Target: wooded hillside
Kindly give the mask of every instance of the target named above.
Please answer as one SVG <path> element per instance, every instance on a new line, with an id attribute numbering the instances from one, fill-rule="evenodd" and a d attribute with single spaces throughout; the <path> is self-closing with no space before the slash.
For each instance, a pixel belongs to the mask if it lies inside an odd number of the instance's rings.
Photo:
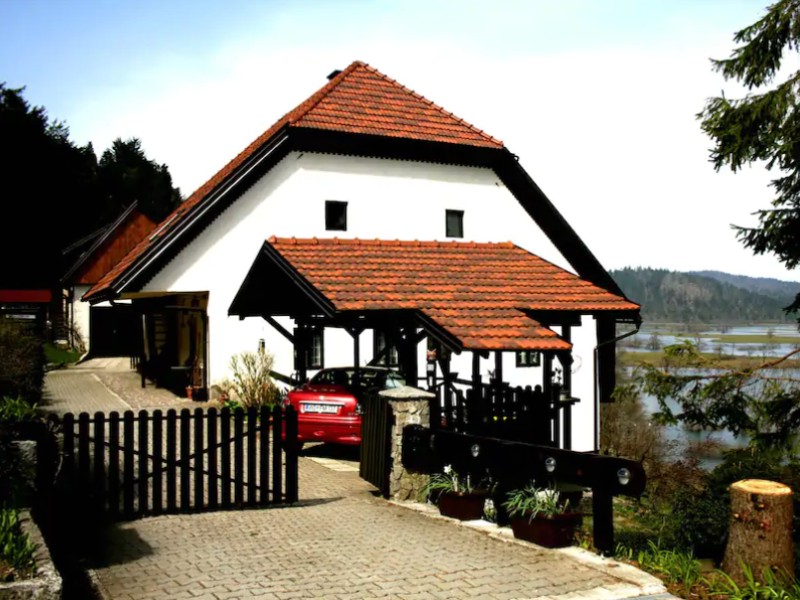
<path id="1" fill-rule="evenodd" d="M 692 273 L 674 272 L 663 269 L 641 268 L 625 268 L 609 272 L 630 299 L 641 304 L 644 319 L 650 321 L 721 323 L 770 322 L 793 322 L 796 317 L 785 315 L 783 308 L 791 304 L 800 286 L 774 280 L 747 278 L 720 273 L 718 278 Z M 742 286 L 749 283 L 759 285 L 758 289 L 768 289 L 776 291 L 768 295 L 746 289 Z M 731 283 L 718 280 L 726 277 Z"/>

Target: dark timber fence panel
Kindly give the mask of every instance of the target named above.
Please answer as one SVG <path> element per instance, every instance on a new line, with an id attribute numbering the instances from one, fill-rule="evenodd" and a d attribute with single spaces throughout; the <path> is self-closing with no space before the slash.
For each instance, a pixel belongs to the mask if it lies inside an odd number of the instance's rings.
<path id="1" fill-rule="evenodd" d="M 282 469 L 283 447 L 282 443 L 283 421 L 281 411 L 275 411 L 273 414 L 273 428 L 274 436 L 272 445 L 273 449 L 272 479 L 273 483 L 272 489 L 273 503 L 279 503 L 283 501 L 282 492 L 283 487 L 282 474 Z M 292 453 L 296 455 L 296 436 L 292 443 L 287 444 L 287 453 Z M 287 416 L 294 413 L 287 412 Z M 296 425 L 296 415 L 295 417 L 295 427 Z"/>
<path id="2" fill-rule="evenodd" d="M 152 479 L 153 483 L 152 510 L 153 514 L 159 514 L 163 512 L 163 490 L 162 486 L 163 478 L 163 471 L 164 467 L 162 450 L 163 434 L 163 416 L 160 410 L 156 410 L 153 414 L 153 426 L 152 430 L 153 438 L 153 460 Z"/>
<path id="3" fill-rule="evenodd" d="M 65 415 L 61 423 L 64 439 L 62 473 L 77 491 L 79 501 L 114 518 L 131 519 L 142 515 L 236 508 L 298 501 L 297 416 L 294 409 L 263 408 L 245 411 L 185 409 L 178 415 L 175 411 L 133 412 L 102 414 Z"/>
<path id="4" fill-rule="evenodd" d="M 208 460 L 208 471 L 209 475 L 208 482 L 208 509 L 213 510 L 218 507 L 218 493 L 219 479 L 217 469 L 217 423 L 218 419 L 216 409 L 212 407 L 208 410 L 207 419 Z"/>
<path id="5" fill-rule="evenodd" d="M 390 434 L 391 426 L 391 412 L 388 400 L 380 396 L 376 393 L 366 394 L 362 401 L 364 413 L 362 417 L 362 436 L 361 457 L 359 471 L 360 477 L 377 487 L 383 495 L 388 495 L 389 489 Z"/>
<path id="6" fill-rule="evenodd" d="M 119 458 L 120 442 L 119 438 L 120 416 L 117 411 L 110 413 L 108 422 L 109 436 L 108 491 L 108 508 L 109 514 L 112 518 L 116 518 L 119 514 L 120 492 L 120 479 Z M 66 419 L 64 425 L 65 433 L 67 430 Z M 65 447 L 67 438 L 72 436 L 65 435 Z"/>
<path id="7" fill-rule="evenodd" d="M 123 444 L 122 448 L 123 460 L 123 475 L 122 479 L 123 501 L 123 517 L 129 519 L 134 517 L 134 458 L 135 454 L 134 441 L 134 415 L 132 411 L 126 411 L 123 416 Z"/>
<path id="8" fill-rule="evenodd" d="M 204 505 L 204 483 L 203 479 L 204 471 L 204 451 L 203 447 L 204 435 L 204 425 L 203 418 L 204 414 L 202 409 L 196 408 L 194 415 L 194 473 L 195 477 L 194 482 L 194 508 L 198 510 L 202 509 Z"/>
<path id="9" fill-rule="evenodd" d="M 269 422 L 270 416 L 269 410 L 266 406 L 262 406 L 260 410 L 260 419 L 262 426 L 260 429 L 259 452 L 259 504 L 266 505 L 269 501 L 269 490 L 266 484 L 269 478 L 269 460 L 270 428 L 263 425 Z"/>
<path id="10" fill-rule="evenodd" d="M 222 506 L 231 506 L 231 501 L 230 485 L 231 479 L 231 453 L 230 449 L 231 435 L 231 418 L 230 409 L 226 407 L 221 410 L 221 432 L 220 436 L 221 444 L 221 481 L 222 485 L 221 498 Z"/>
<path id="11" fill-rule="evenodd" d="M 548 401 L 541 389 L 533 390 L 530 386 L 513 388 L 507 385 L 483 384 L 477 390 L 471 387 L 463 389 L 450 385 L 443 385 L 438 388 L 438 398 L 432 407 L 441 411 L 438 418 L 432 417 L 432 427 L 436 429 L 546 445 L 555 443 L 551 433 L 554 416 L 552 401 Z M 463 380 L 456 380 L 461 385 L 468 383 Z"/>

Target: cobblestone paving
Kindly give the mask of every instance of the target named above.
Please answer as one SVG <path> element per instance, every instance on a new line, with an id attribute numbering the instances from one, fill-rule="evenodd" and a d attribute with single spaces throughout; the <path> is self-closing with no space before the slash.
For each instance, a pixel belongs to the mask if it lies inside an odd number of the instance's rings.
<path id="1" fill-rule="evenodd" d="M 88 412 L 92 414 L 97 411 L 104 412 L 134 410 L 176 409 L 206 407 L 219 404 L 192 401 L 177 396 L 170 391 L 156 386 L 148 380 L 142 389 L 140 376 L 130 369 L 129 358 L 95 358 L 66 368 L 48 372 L 45 379 L 45 389 L 43 407 L 44 412 L 58 414 Z"/>
<path id="2" fill-rule="evenodd" d="M 107 412 L 132 410 L 130 406 L 105 386 L 94 372 L 63 369 L 46 373 L 42 406 L 43 411 L 51 414 L 62 415 L 68 412 L 78 413 L 86 411 L 92 414 L 98 411 Z"/>
<path id="3" fill-rule="evenodd" d="M 95 571 L 102 594 L 112 600 L 197 598 L 207 600 L 246 598 L 288 599 L 293 598 L 357 599 L 388 598 L 424 600 L 450 598 L 597 600 L 637 597 L 663 593 L 663 587 L 653 578 L 636 570 L 577 550 L 551 551 L 513 540 L 492 525 L 477 529 L 374 497 L 373 488 L 359 478 L 350 456 L 330 456 L 310 448 L 300 462 L 301 503 L 290 507 L 155 517 L 108 527 Z M 203 406 L 149 386 L 142 390 L 137 375 L 113 362 L 51 372 L 46 379 L 47 411 L 74 412 Z"/>
<path id="4" fill-rule="evenodd" d="M 528 544 L 506 542 L 448 520 L 433 518 L 375 497 L 370 486 L 351 472 L 335 471 L 309 459 L 301 458 L 301 502 L 298 506 L 269 509 L 158 517 L 117 525 L 108 530 L 103 564 L 95 570 L 106 596 L 115 600 L 151 599 L 306 598 L 344 599 L 391 598 L 406 599 L 485 598 L 493 599 L 558 598 L 562 600 L 626 598 L 664 591 L 655 580 L 631 568 L 595 558 L 597 565 L 561 552 L 544 550 Z"/>

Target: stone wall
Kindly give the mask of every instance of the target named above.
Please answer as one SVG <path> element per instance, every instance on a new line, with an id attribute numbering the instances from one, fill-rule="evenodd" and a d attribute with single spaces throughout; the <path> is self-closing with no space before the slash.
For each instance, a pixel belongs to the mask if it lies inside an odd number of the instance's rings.
<path id="1" fill-rule="evenodd" d="M 430 405 L 431 399 L 435 398 L 434 394 L 411 387 L 405 387 L 381 392 L 380 395 L 388 400 L 394 419 L 394 423 L 390 434 L 391 444 L 391 467 L 389 479 L 389 497 L 398 501 L 418 501 L 422 487 L 428 482 L 428 475 L 407 471 L 402 463 L 402 440 L 403 428 L 408 425 L 420 425 L 424 427 L 430 427 Z"/>
<path id="2" fill-rule="evenodd" d="M 60 600 L 62 593 L 62 580 L 55 567 L 44 539 L 40 530 L 31 517 L 29 511 L 20 511 L 20 524 L 22 531 L 28 535 L 30 540 L 36 548 L 35 555 L 35 576 L 31 579 L 8 583 L 0 583 L 0 600 Z"/>

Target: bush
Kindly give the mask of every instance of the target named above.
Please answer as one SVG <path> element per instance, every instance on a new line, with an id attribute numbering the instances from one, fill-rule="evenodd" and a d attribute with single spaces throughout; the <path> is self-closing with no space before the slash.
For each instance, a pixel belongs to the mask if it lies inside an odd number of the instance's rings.
<path id="1" fill-rule="evenodd" d="M 271 376 L 272 367 L 274 359 L 271 353 L 263 350 L 256 352 L 243 352 L 231 358 L 231 369 L 233 373 L 233 389 L 237 396 L 237 400 L 246 408 L 264 405 L 272 407 L 281 402 L 284 396 L 282 390 L 276 385 Z"/>
<path id="2" fill-rule="evenodd" d="M 43 341 L 30 324 L 0 318 L 0 397 L 21 397 L 30 403 L 38 402 L 41 398 L 45 367 L 45 360 L 43 348 Z"/>
<path id="3" fill-rule="evenodd" d="M 726 494 L 719 495 L 708 488 L 699 493 L 689 490 L 678 493 L 674 499 L 673 512 L 667 517 L 663 540 L 666 545 L 691 551 L 697 556 L 711 558 L 717 561 L 721 560 L 727 540 L 729 523 L 729 499 Z"/>
<path id="4" fill-rule="evenodd" d="M 33 570 L 34 564 L 34 547 L 27 535 L 23 534 L 20 529 L 17 510 L 3 508 L 0 512 L 0 581 L 12 581 L 29 576 Z"/>

